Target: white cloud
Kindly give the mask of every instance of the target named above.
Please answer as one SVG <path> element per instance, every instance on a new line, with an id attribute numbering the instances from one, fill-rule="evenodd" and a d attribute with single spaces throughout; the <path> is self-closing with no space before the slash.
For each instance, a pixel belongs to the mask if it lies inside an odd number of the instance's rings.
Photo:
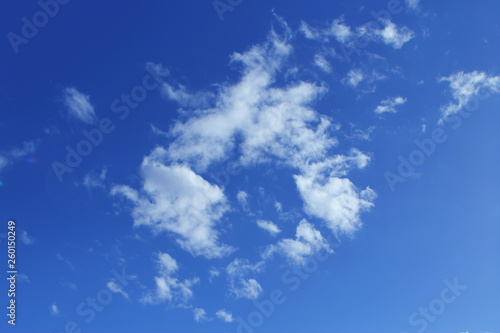
<path id="1" fill-rule="evenodd" d="M 193 294 L 191 287 L 199 282 L 199 278 L 188 279 L 183 281 L 177 280 L 179 279 L 173 276 L 177 273 L 178 267 L 177 261 L 168 254 L 159 252 L 157 262 L 159 275 L 154 278 L 156 286 L 155 290 L 146 294 L 141 300 L 143 302 L 149 304 L 158 304 L 166 302 L 179 302 L 180 304 L 184 304 L 192 298 Z"/>
<path id="2" fill-rule="evenodd" d="M 281 239 L 276 245 L 272 245 L 268 247 L 263 255 L 264 259 L 270 257 L 273 253 L 277 252 L 288 258 L 293 264 L 300 265 L 304 264 L 306 258 L 313 255 L 319 251 L 324 250 L 328 252 L 333 253 L 328 244 L 319 231 L 315 229 L 313 225 L 303 219 L 297 227 L 296 232 L 295 239 Z"/>
<path id="3" fill-rule="evenodd" d="M 233 320 L 232 313 L 229 312 L 223 309 L 219 310 L 216 313 L 217 318 L 221 319 L 222 320 L 227 323 L 231 323 Z"/>
<path id="4" fill-rule="evenodd" d="M 107 288 L 112 292 L 121 294 L 124 298 L 128 299 L 128 297 L 129 297 L 127 293 L 123 291 L 122 287 L 113 280 L 110 280 L 106 285 Z"/>
<path id="5" fill-rule="evenodd" d="M 420 2 L 420 0 L 405 0 L 406 4 L 408 7 L 409 8 L 413 10 L 417 10 L 419 6 Z"/>
<path id="6" fill-rule="evenodd" d="M 237 199 L 240 204 L 244 210 L 247 210 L 248 206 L 248 194 L 244 191 L 239 191 L 237 194 Z"/>
<path id="7" fill-rule="evenodd" d="M 226 268 L 226 272 L 228 276 L 229 284 L 229 293 L 233 295 L 236 299 L 245 298 L 253 300 L 258 298 L 262 291 L 263 290 L 259 283 L 253 278 L 247 278 L 247 275 L 253 273 L 258 273 L 262 271 L 264 262 L 262 261 L 254 265 L 250 264 L 248 260 L 236 258 Z"/>
<path id="8" fill-rule="evenodd" d="M 357 47 L 357 39 L 365 38 L 372 42 L 382 43 L 391 46 L 395 49 L 400 49 L 408 42 L 415 37 L 415 33 L 406 26 L 398 26 L 394 23 L 388 20 L 371 21 L 368 23 L 354 28 L 346 24 L 344 18 L 335 19 L 329 27 L 321 29 L 315 28 L 310 26 L 306 23 L 302 21 L 300 31 L 309 39 L 316 40 L 322 42 L 327 42 L 333 37 L 338 43 L 352 47 Z"/>
<path id="9" fill-rule="evenodd" d="M 193 311 L 194 320 L 197 322 L 205 321 L 208 320 L 207 314 L 205 310 L 201 308 L 194 308 Z"/>
<path id="10" fill-rule="evenodd" d="M 305 203 L 305 211 L 310 215 L 325 220 L 327 225 L 333 232 L 337 232 L 351 234 L 361 227 L 360 213 L 367 210 L 371 207 L 376 196 L 374 191 L 369 188 L 369 187 L 362 191 L 358 190 L 349 179 L 345 178 L 332 177 L 325 180 L 319 179 L 312 176 L 294 176 L 300 193 Z"/>
<path id="11" fill-rule="evenodd" d="M 362 30 L 364 35 L 366 34 L 376 41 L 382 41 L 384 44 L 392 46 L 395 49 L 401 49 L 404 44 L 408 42 L 415 37 L 415 33 L 411 30 L 405 26 L 399 27 L 395 24 L 385 19 L 383 29 L 372 28 L 365 26 Z"/>
<path id="12" fill-rule="evenodd" d="M 88 190 L 90 190 L 94 188 L 105 188 L 104 181 L 106 180 L 107 174 L 107 168 L 105 167 L 101 169 L 100 173 L 97 174 L 96 172 L 92 171 L 87 174 L 84 179 L 82 183 Z"/>
<path id="13" fill-rule="evenodd" d="M 276 201 L 275 200 L 274 206 L 275 204 L 275 208 L 277 212 L 282 212 L 282 204 L 280 202 Z"/>
<path id="14" fill-rule="evenodd" d="M 188 92 L 186 87 L 182 85 L 178 85 L 178 87 L 175 87 L 167 83 L 163 83 L 162 92 L 164 96 L 171 100 L 176 102 L 182 106 L 187 107 L 201 108 L 209 106 L 215 98 L 215 96 L 212 92 L 200 91 L 193 93 Z"/>
<path id="15" fill-rule="evenodd" d="M 273 236 L 275 236 L 281 232 L 281 231 L 277 225 L 270 221 L 261 220 L 257 220 L 257 223 L 258 227 L 268 232 Z"/>
<path id="16" fill-rule="evenodd" d="M 209 271 L 209 278 L 208 278 L 211 283 L 213 279 L 213 278 L 218 277 L 220 275 L 220 271 L 217 269 L 212 267 Z"/>
<path id="17" fill-rule="evenodd" d="M 94 123 L 96 120 L 94 109 L 90 102 L 90 96 L 83 94 L 76 89 L 71 87 L 65 89 L 64 105 L 68 108 L 69 113 L 72 117 L 76 118 L 85 123 L 90 124 Z"/>
<path id="18" fill-rule="evenodd" d="M 314 57 L 314 64 L 325 72 L 327 73 L 331 73 L 332 72 L 332 68 L 330 64 L 325 57 L 321 54 L 316 54 Z"/>
<path id="19" fill-rule="evenodd" d="M 358 85 L 365 77 L 362 70 L 358 69 L 352 69 L 347 73 L 347 77 L 343 81 L 353 87 L 357 87 Z"/>
<path id="20" fill-rule="evenodd" d="M 381 101 L 379 106 L 374 110 L 375 113 L 380 114 L 388 112 L 392 113 L 396 113 L 397 112 L 396 107 L 400 105 L 402 105 L 406 103 L 407 99 L 399 96 L 397 97 L 389 97 L 386 99 Z"/>
<path id="21" fill-rule="evenodd" d="M 460 71 L 462 72 L 457 72 L 447 77 L 441 77 L 438 82 L 449 82 L 453 97 L 458 101 L 455 103 L 451 102 L 446 106 L 441 107 L 442 117 L 441 115 L 440 124 L 448 117 L 459 112 L 463 107 L 467 106 L 472 99 L 480 94 L 481 90 L 488 90 L 489 93 L 500 93 L 500 76 L 490 76 L 484 72 L 475 71 L 467 73 Z"/>
<path id="22" fill-rule="evenodd" d="M 343 17 L 339 18 L 341 19 L 335 19 L 331 25 L 329 31 L 327 31 L 327 34 L 334 36 L 336 40 L 340 43 L 345 43 L 354 37 L 354 33 L 351 29 L 351 27 L 345 24 Z"/>
<path id="23" fill-rule="evenodd" d="M 51 306 L 51 307 L 50 311 L 52 316 L 58 316 L 59 314 L 59 310 L 56 304 L 54 302 Z"/>
<path id="24" fill-rule="evenodd" d="M 265 43 L 254 46 L 245 52 L 232 54 L 231 63 L 241 70 L 241 77 L 234 82 L 219 84 L 215 100 L 206 108 L 193 110 L 192 114 L 177 121 L 169 133 L 171 141 L 168 147 L 158 147 L 149 156 L 145 157 L 141 167 L 142 187 L 139 191 L 126 186 L 115 186 L 110 193 L 121 194 L 134 203 L 132 214 L 136 225 L 146 225 L 158 231 L 169 231 L 185 249 L 196 255 L 203 255 L 208 258 L 220 257 L 233 251 L 231 247 L 220 243 L 217 228 L 223 215 L 229 208 L 222 188 L 209 183 L 201 176 L 217 167 L 231 155 L 237 154 L 239 166 L 247 168 L 265 163 L 293 170 L 296 182 L 308 214 L 323 218 L 333 230 L 350 231 L 354 229 L 353 224 L 360 225 L 358 213 L 372 203 L 360 197 L 361 193 L 368 194 L 371 190 L 359 191 L 345 176 L 350 168 L 364 168 L 371 158 L 353 148 L 347 156 L 334 153 L 339 141 L 333 134 L 341 127 L 332 123 L 331 118 L 316 111 L 313 106 L 328 90 L 323 84 L 292 80 L 287 75 L 289 58 L 293 51 L 291 34 L 287 31 L 282 35 L 272 31 Z M 257 280 L 233 275 L 231 292 L 238 297 L 255 298 L 260 292 L 261 288 Z M 247 202 L 247 195 L 242 193 L 237 195 L 239 203 Z M 374 72 L 370 76 L 381 78 Z"/>
<path id="25" fill-rule="evenodd" d="M 138 192 L 126 186 L 114 186 L 111 191 L 112 195 L 121 194 L 134 203 L 134 208 L 132 214 L 135 226 L 147 226 L 158 232 L 167 231 L 178 236 L 177 241 L 183 248 L 196 256 L 200 255 L 210 258 L 222 257 L 230 253 L 234 250 L 229 246 L 219 243 L 217 230 L 215 228 L 217 222 L 228 209 L 225 196 L 219 187 L 209 183 L 186 166 L 176 165 L 167 166 L 156 160 L 154 155 L 163 153 L 163 148 L 157 148 L 152 154 L 144 159 L 141 168 L 141 173 L 144 181 L 142 190 Z"/>

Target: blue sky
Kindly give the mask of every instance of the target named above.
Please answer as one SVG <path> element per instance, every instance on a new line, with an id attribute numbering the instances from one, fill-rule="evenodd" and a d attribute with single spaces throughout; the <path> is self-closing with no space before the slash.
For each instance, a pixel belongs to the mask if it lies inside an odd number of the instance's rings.
<path id="1" fill-rule="evenodd" d="M 7 254 L 7 221 L 17 221 L 17 313 L 16 328 L 2 320 L 2 332 L 350 332 L 500 332 L 499 179 L 500 69 L 498 64 L 499 4 L 494 1 L 294 1 L 167 1 L 114 3 L 42 0 L 8 4 L 0 22 L 5 38 L 1 44 L 0 89 L 0 221 L 0 246 Z M 2 278 L 2 304 L 7 307 L 7 281 Z M 2 266 L 7 276 L 6 254 Z"/>

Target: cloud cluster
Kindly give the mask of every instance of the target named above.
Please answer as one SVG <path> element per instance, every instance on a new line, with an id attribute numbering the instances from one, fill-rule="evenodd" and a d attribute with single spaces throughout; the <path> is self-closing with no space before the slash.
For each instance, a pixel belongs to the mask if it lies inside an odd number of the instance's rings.
<path id="1" fill-rule="evenodd" d="M 159 275 L 155 277 L 155 282 L 156 286 L 155 290 L 151 291 L 144 296 L 141 301 L 148 304 L 157 304 L 167 302 L 179 302 L 180 304 L 184 304 L 192 297 L 193 293 L 191 287 L 199 282 L 198 278 L 189 279 L 182 281 L 178 280 L 175 276 L 178 270 L 178 265 L 175 259 L 170 256 L 169 254 L 160 252 L 157 257 L 158 271 Z"/>
<path id="2" fill-rule="evenodd" d="M 262 291 L 263 290 L 259 283 L 253 278 L 249 278 L 248 275 L 262 272 L 264 263 L 262 260 L 256 264 L 252 264 L 246 259 L 236 258 L 226 267 L 226 271 L 229 282 L 229 293 L 237 299 L 241 298 L 245 298 L 253 300 L 258 298 Z"/>
<path id="3" fill-rule="evenodd" d="M 303 265 L 307 257 L 309 257 L 322 250 L 333 253 L 328 244 L 319 231 L 315 229 L 315 227 L 304 219 L 298 225 L 296 230 L 295 239 L 288 239 L 288 238 L 280 240 L 276 245 L 272 245 L 267 248 L 263 256 L 266 260 L 276 252 L 281 254 L 291 261 L 294 265 Z"/>
<path id="4" fill-rule="evenodd" d="M 353 48 L 358 48 L 358 44 L 363 40 L 363 44 L 367 41 L 385 44 L 399 50 L 408 42 L 415 37 L 415 33 L 406 26 L 399 26 L 387 19 L 381 18 L 356 27 L 346 24 L 344 18 L 342 17 L 335 19 L 327 28 L 319 28 L 313 27 L 302 21 L 300 30 L 306 38 L 323 42 L 328 42 L 335 39 L 339 44 Z"/>

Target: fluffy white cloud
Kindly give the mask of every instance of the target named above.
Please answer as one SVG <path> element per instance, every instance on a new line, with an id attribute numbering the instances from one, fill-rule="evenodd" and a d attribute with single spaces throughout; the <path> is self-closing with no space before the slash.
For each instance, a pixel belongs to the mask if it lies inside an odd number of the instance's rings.
<path id="1" fill-rule="evenodd" d="M 229 293 L 233 295 L 236 299 L 245 298 L 253 300 L 258 298 L 263 289 L 255 279 L 246 277 L 249 274 L 262 272 L 264 263 L 263 261 L 253 265 L 247 260 L 237 258 L 230 263 L 226 268 L 226 272 L 229 280 Z"/>
<path id="2" fill-rule="evenodd" d="M 178 302 L 181 304 L 185 304 L 188 300 L 192 298 L 193 294 L 191 287 L 199 282 L 198 278 L 189 279 L 182 281 L 173 276 L 177 273 L 178 267 L 176 260 L 172 258 L 169 254 L 159 252 L 157 262 L 159 275 L 154 278 L 156 286 L 155 290 L 148 293 L 140 300 L 143 302 L 149 304 L 158 304 L 166 302 Z"/>
<path id="3" fill-rule="evenodd" d="M 235 82 L 220 84 L 214 99 L 206 108 L 200 109 L 199 105 L 193 106 L 192 114 L 177 121 L 169 132 L 170 141 L 168 147 L 158 147 L 149 156 L 145 157 L 141 167 L 141 175 L 144 182 L 142 189 L 136 190 L 126 186 L 115 186 L 111 193 L 123 195 L 134 203 L 132 214 L 136 225 L 146 225 L 158 231 L 169 231 L 185 249 L 196 255 L 203 255 L 208 258 L 220 257 L 231 252 L 232 248 L 219 242 L 217 227 L 222 216 L 229 208 L 222 189 L 209 183 L 201 176 L 217 167 L 231 155 L 237 155 L 238 163 L 244 168 L 266 163 L 293 171 L 295 178 L 290 177 L 290 181 L 295 180 L 307 212 L 311 215 L 324 219 L 334 231 L 353 231 L 359 224 L 359 213 L 372 202 L 363 199 L 357 188 L 345 177 L 339 182 L 347 186 L 347 190 L 338 186 L 338 179 L 346 176 L 351 168 L 364 168 L 371 158 L 353 148 L 348 155 L 335 154 L 335 149 L 339 143 L 334 134 L 340 127 L 332 122 L 331 118 L 316 111 L 312 106 L 329 90 L 323 84 L 290 79 L 286 72 L 293 49 L 291 43 L 292 35 L 284 23 L 285 32 L 281 35 L 272 31 L 265 43 L 254 46 L 244 53 L 234 53 L 230 61 L 240 69 L 242 75 Z M 231 287 L 230 292 L 238 297 L 256 298 L 262 289 L 256 280 L 234 273 L 242 270 L 249 273 L 248 263 L 236 261 L 227 268 Z M 242 191 L 236 197 L 242 205 L 247 204 L 248 195 Z M 342 34 L 341 22 L 337 22 L 336 34 Z M 238 270 L 229 268 L 236 265 L 243 266 Z M 180 107 L 188 107 L 180 99 Z M 336 209 L 329 208 L 332 203 Z"/>
<path id="4" fill-rule="evenodd" d="M 167 231 L 178 236 L 177 241 L 184 249 L 195 255 L 200 255 L 210 258 L 221 257 L 230 253 L 234 250 L 229 246 L 219 243 L 217 230 L 215 228 L 216 224 L 228 208 L 225 197 L 221 189 L 217 186 L 209 183 L 186 166 L 178 165 L 165 165 L 155 159 L 155 153 L 163 154 L 163 149 L 159 148 L 144 160 L 141 167 L 141 173 L 144 181 L 142 190 L 139 192 L 127 186 L 114 186 L 110 193 L 114 195 L 121 194 L 134 203 L 134 208 L 132 214 L 135 226 L 147 226 L 158 232 Z"/>
<path id="5" fill-rule="evenodd" d="M 257 220 L 257 223 L 258 227 L 268 232 L 273 236 L 275 236 L 281 232 L 281 231 L 277 225 L 270 221 L 261 220 Z"/>
<path id="6" fill-rule="evenodd" d="M 364 79 L 364 75 L 362 70 L 358 69 L 351 69 L 347 74 L 347 76 L 344 81 L 345 82 L 351 86 L 353 87 L 357 87 L 358 84 Z"/>
<path id="7" fill-rule="evenodd" d="M 194 308 L 193 311 L 194 320 L 197 322 L 205 321 L 208 320 L 207 314 L 205 310 L 201 308 Z"/>
<path id="8" fill-rule="evenodd" d="M 311 256 L 320 251 L 324 250 L 330 253 L 333 253 L 328 244 L 319 231 L 315 229 L 313 225 L 303 219 L 297 227 L 296 232 L 295 239 L 282 239 L 275 245 L 269 246 L 262 256 L 266 259 L 273 255 L 276 251 L 290 260 L 293 264 L 300 265 L 304 264 L 307 257 Z"/>
<path id="9" fill-rule="evenodd" d="M 294 176 L 300 193 L 305 203 L 305 211 L 310 215 L 325 220 L 327 225 L 333 232 L 337 232 L 351 234 L 361 226 L 360 213 L 371 207 L 376 196 L 374 191 L 368 188 L 360 192 L 349 179 L 345 178 L 331 177 L 326 180 L 316 178 L 312 176 Z"/>
<path id="10" fill-rule="evenodd" d="M 392 113 L 396 113 L 397 112 L 396 107 L 400 105 L 402 105 L 406 103 L 407 99 L 399 96 L 397 97 L 389 97 L 386 99 L 381 101 L 379 106 L 374 110 L 375 113 L 380 114 L 388 112 Z"/>
<path id="11" fill-rule="evenodd" d="M 220 311 L 219 309 L 216 313 L 217 318 L 221 319 L 222 320 L 227 323 L 231 323 L 233 320 L 232 313 L 225 311 L 227 310 L 222 309 Z"/>
<path id="12" fill-rule="evenodd" d="M 76 118 L 85 123 L 90 124 L 95 123 L 96 119 L 94 108 L 90 102 L 90 96 L 83 94 L 76 89 L 71 87 L 65 89 L 64 104 L 68 109 L 70 116 Z"/>
<path id="13" fill-rule="evenodd" d="M 404 44 L 408 42 L 415 37 L 415 33 L 406 26 L 400 27 L 393 23 L 387 20 L 383 20 L 384 27 L 380 29 L 376 28 L 370 28 L 366 26 L 361 29 L 362 33 L 367 35 L 371 37 L 375 41 L 380 41 L 387 45 L 391 46 L 395 49 L 401 49 Z"/>
<path id="14" fill-rule="evenodd" d="M 449 82 L 450 87 L 453 97 L 458 101 L 455 103 L 451 102 L 446 106 L 441 107 L 442 117 L 441 115 L 440 124 L 448 117 L 459 112 L 463 107 L 467 106 L 472 99 L 480 94 L 481 90 L 487 90 L 488 94 L 493 93 L 500 93 L 500 76 L 490 76 L 483 72 L 475 71 L 467 73 L 462 71 L 461 72 L 457 72 L 447 77 L 441 77 L 438 82 Z"/>

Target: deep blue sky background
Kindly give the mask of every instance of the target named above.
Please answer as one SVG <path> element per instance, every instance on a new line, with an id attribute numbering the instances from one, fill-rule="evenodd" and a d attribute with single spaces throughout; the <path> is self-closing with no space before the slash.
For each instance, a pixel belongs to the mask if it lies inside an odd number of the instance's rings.
<path id="1" fill-rule="evenodd" d="M 235 257 L 207 260 L 183 251 L 168 234 L 155 236 L 146 228 L 134 228 L 131 216 L 108 192 L 112 184 L 140 185 L 139 168 L 143 158 L 156 146 L 170 141 L 151 132 L 151 124 L 166 132 L 178 117 L 177 104 L 162 97 L 159 90 L 153 91 L 123 122 L 109 109 L 112 101 L 142 82 L 147 62 L 160 63 L 170 70 L 172 81 L 185 85 L 191 90 L 214 89 L 214 85 L 239 80 L 238 66 L 229 64 L 230 55 L 263 42 L 276 21 L 273 11 L 284 19 L 295 33 L 292 60 L 304 69 L 306 80 L 324 82 L 330 90 L 313 106 L 342 125 L 339 137 L 349 135 L 353 127 L 365 130 L 375 125 L 370 142 L 342 138 L 339 149 L 345 151 L 354 146 L 373 155 L 371 163 L 364 170 L 353 170 L 348 177 L 361 188 L 368 186 L 378 193 L 374 208 L 362 215 L 363 227 L 351 237 L 341 236 L 341 245 L 296 292 L 286 292 L 287 300 L 256 332 L 415 332 L 407 317 L 439 296 L 446 280 L 457 279 L 468 288 L 427 328 L 426 332 L 500 332 L 500 283 L 500 214 L 499 95 L 488 98 L 456 131 L 446 124 L 442 126 L 448 137 L 412 176 L 391 192 L 384 177 L 385 171 L 397 172 L 399 154 L 406 157 L 415 149 L 414 139 L 429 138 L 441 115 L 439 108 L 453 100 L 447 83 L 436 81 L 455 72 L 485 71 L 489 76 L 500 76 L 498 44 L 500 4 L 495 1 L 421 1 L 420 11 L 405 10 L 391 21 L 411 28 L 417 35 L 400 50 L 373 42 L 367 49 L 386 58 L 381 62 L 364 64 L 389 73 L 397 68 L 398 74 L 377 83 L 376 93 L 364 93 L 341 82 L 351 68 L 363 66 L 363 58 L 351 63 L 331 59 L 332 73 L 323 73 L 311 64 L 315 52 L 323 47 L 299 34 L 300 21 L 323 27 L 343 14 L 346 24 L 356 27 L 372 19 L 369 12 L 386 8 L 386 1 L 244 1 L 220 21 L 210 1 L 101 2 L 72 0 L 15 55 L 6 36 L 0 44 L 0 152 L 5 153 L 27 141 L 39 140 L 35 152 L 15 161 L 0 171 L 0 234 L 5 232 L 10 218 L 35 241 L 31 244 L 18 243 L 18 268 L 30 281 L 18 281 L 18 324 L 11 328 L 2 312 L 2 332 L 63 332 L 65 323 L 74 319 L 85 332 L 236 332 L 237 324 L 215 320 L 215 312 L 223 308 L 242 318 L 255 309 L 253 301 L 226 297 L 227 282 L 224 275 L 208 283 L 208 271 L 212 266 L 222 270 Z M 298 217 L 282 223 L 283 236 L 293 237 L 297 223 L 306 216 L 296 189 L 274 164 L 247 170 L 231 178 L 224 191 L 236 208 L 236 192 L 244 190 L 254 193 L 248 204 L 268 220 L 277 221 L 279 216 L 258 192 L 262 186 L 271 199 L 280 201 L 285 212 L 293 212 Z M 65 160 L 65 145 L 75 146 L 83 138 L 80 131 L 92 127 L 70 118 L 63 103 L 65 87 L 74 87 L 90 97 L 98 119 L 110 117 L 117 128 L 60 184 L 52 173 L 51 162 Z M 168 252 L 180 264 L 179 279 L 200 277 L 190 304 L 204 309 L 213 320 L 196 323 L 191 312 L 171 304 L 145 305 L 138 301 L 145 290 L 153 287 L 156 252 Z M 258 249 L 277 240 L 254 227 L 254 218 L 234 209 L 222 218 L 229 225 L 221 235 L 221 241 L 239 246 L 242 255 L 252 262 L 258 260 Z M 120 270 L 125 260 L 127 272 L 138 277 L 126 289 L 129 299 L 113 293 L 113 302 L 87 326 L 75 312 L 76 306 L 105 286 L 115 269 Z M 1 33 L 20 32 L 22 16 L 31 17 L 39 8 L 35 0 L 5 4 L 0 21 Z M 274 288 L 287 289 L 280 277 L 287 268 L 287 261 L 275 258 L 258 277 L 265 300 Z M 405 96 L 408 101 L 395 112 L 378 116 L 372 111 L 386 96 Z M 81 183 L 89 172 L 98 173 L 107 166 L 106 189 L 87 190 Z M 0 283 L 1 305 L 6 304 L 7 283 Z M 59 135 L 44 135 L 45 128 L 57 128 Z M 51 315 L 51 305 L 56 303 L 59 314 Z M 0 239 L 1 251 L 6 251 L 5 239 Z M 320 227 L 319 219 L 307 218 Z"/>

